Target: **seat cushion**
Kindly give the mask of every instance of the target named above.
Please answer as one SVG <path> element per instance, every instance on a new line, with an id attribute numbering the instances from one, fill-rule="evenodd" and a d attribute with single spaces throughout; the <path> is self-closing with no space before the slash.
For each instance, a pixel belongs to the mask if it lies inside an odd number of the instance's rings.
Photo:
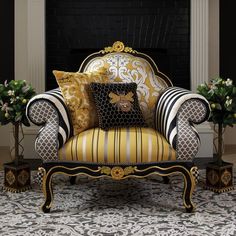
<path id="1" fill-rule="evenodd" d="M 171 147 L 164 137 L 155 130 L 151 128 L 122 128 L 110 129 L 109 131 L 105 131 L 99 128 L 95 128 L 84 131 L 68 140 L 66 144 L 60 149 L 58 154 L 60 160 L 75 161 L 97 163 L 113 163 L 117 164 L 122 163 L 144 163 L 174 160 L 176 160 L 176 152 Z"/>

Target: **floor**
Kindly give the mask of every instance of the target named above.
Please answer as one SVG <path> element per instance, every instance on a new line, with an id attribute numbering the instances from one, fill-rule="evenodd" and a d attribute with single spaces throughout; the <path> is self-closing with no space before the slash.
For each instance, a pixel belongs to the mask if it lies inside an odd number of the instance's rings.
<path id="1" fill-rule="evenodd" d="M 236 169 L 236 145 L 226 145 L 225 150 L 223 157 L 224 160 L 235 164 L 234 166 Z M 4 169 L 3 168 L 3 164 L 9 162 L 13 161 L 12 160 L 10 152 L 9 147 L 0 147 L 0 170 Z"/>

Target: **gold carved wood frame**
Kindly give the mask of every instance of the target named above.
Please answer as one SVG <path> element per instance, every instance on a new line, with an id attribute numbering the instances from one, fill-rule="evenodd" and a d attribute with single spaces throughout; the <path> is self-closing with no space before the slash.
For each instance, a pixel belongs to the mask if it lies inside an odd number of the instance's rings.
<path id="1" fill-rule="evenodd" d="M 119 165 L 93 164 L 69 162 L 48 162 L 43 164 L 44 165 L 38 169 L 43 175 L 43 190 L 45 198 L 44 204 L 42 206 L 42 211 L 46 213 L 50 212 L 53 200 L 52 178 L 54 174 L 64 174 L 72 177 L 71 183 L 73 183 L 75 177 L 80 175 L 84 175 L 88 176 L 92 178 L 101 178 L 105 177 L 114 179 L 115 180 L 120 180 L 132 177 L 135 178 L 144 178 L 149 176 L 155 174 L 165 177 L 174 174 L 181 174 L 184 178 L 183 203 L 185 207 L 187 212 L 191 212 L 195 209 L 191 199 L 195 186 L 195 180 L 193 176 L 193 172 L 196 167 L 190 162 L 178 162 L 172 163 L 168 162 L 147 164 L 129 165 Z"/>
<path id="2" fill-rule="evenodd" d="M 172 82 L 171 81 L 168 77 L 168 76 L 161 72 L 159 70 L 156 64 L 151 57 L 146 54 L 139 52 L 135 50 L 130 47 L 124 45 L 124 43 L 120 41 L 115 41 L 112 46 L 105 47 L 104 49 L 89 55 L 81 64 L 80 69 L 79 67 L 79 72 L 84 72 L 85 69 L 88 63 L 93 59 L 97 57 L 101 57 L 106 54 L 111 53 L 128 53 L 135 56 L 140 57 L 144 59 L 150 64 L 153 69 L 156 76 L 158 76 L 164 80 L 168 87 L 169 86 L 173 86 Z"/>

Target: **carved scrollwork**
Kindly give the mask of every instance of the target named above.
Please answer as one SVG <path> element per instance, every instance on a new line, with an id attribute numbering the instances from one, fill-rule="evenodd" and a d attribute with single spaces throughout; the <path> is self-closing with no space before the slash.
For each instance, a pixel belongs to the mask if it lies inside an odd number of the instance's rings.
<path id="1" fill-rule="evenodd" d="M 123 177 L 135 172 L 135 167 L 129 166 L 124 168 L 117 166 L 111 168 L 106 166 L 102 166 L 101 169 L 101 173 L 104 174 L 105 174 L 112 177 L 112 179 L 119 180 L 123 178 Z"/>
<path id="2" fill-rule="evenodd" d="M 130 47 L 125 46 L 123 42 L 119 41 L 115 41 L 117 42 L 114 42 L 112 46 L 105 47 L 104 50 L 100 51 L 104 54 L 106 53 L 117 52 L 123 52 L 134 53 L 138 53 Z"/>

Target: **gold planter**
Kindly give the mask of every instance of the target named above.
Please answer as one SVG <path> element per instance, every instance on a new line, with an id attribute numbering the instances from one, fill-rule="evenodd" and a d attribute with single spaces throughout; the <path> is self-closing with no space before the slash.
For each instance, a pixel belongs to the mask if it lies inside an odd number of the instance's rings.
<path id="1" fill-rule="evenodd" d="M 232 163 L 222 162 L 222 166 L 221 164 L 220 166 L 215 163 L 209 163 L 206 168 L 206 189 L 208 189 L 218 193 L 220 193 L 232 190 L 234 188 L 233 183 L 233 165 Z"/>
<path id="2" fill-rule="evenodd" d="M 11 192 L 20 192 L 25 191 L 31 188 L 30 183 L 30 168 L 28 163 L 21 162 L 17 165 L 13 162 L 9 163 L 4 164 L 4 189 Z"/>

